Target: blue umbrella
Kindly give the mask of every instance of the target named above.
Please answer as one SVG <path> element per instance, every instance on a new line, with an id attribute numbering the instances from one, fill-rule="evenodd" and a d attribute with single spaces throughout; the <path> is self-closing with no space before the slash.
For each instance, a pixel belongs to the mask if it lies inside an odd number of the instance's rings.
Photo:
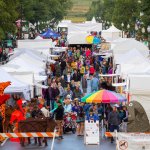
<path id="1" fill-rule="evenodd" d="M 61 36 L 50 29 L 49 28 L 46 32 L 41 35 L 43 37 L 50 38 L 51 37 L 55 37 L 56 38 Z"/>
<path id="2" fill-rule="evenodd" d="M 101 42 L 100 38 L 96 37 L 94 37 L 93 42 L 93 44 L 100 44 Z"/>

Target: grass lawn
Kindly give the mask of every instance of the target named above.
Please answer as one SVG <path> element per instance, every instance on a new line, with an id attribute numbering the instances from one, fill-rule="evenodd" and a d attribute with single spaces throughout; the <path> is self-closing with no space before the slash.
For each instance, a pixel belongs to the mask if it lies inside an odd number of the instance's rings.
<path id="1" fill-rule="evenodd" d="M 70 20 L 72 20 L 72 22 L 81 22 L 86 21 L 86 14 L 88 11 L 93 0 L 72 0 L 73 4 L 73 8 L 72 6 L 71 10 L 69 10 L 67 16 L 65 16 L 65 19 Z"/>

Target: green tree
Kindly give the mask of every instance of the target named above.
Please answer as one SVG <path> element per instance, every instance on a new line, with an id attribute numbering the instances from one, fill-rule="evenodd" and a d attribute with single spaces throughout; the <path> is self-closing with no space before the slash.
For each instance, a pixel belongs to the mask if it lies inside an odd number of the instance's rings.
<path id="1" fill-rule="evenodd" d="M 34 23 L 40 21 L 48 21 L 54 19 L 52 20 L 58 21 L 62 19 L 63 19 L 64 15 L 66 15 L 67 11 L 72 5 L 72 4 L 70 0 L 38 0 L 21 0 L 21 5 L 23 5 L 23 13 L 24 19 L 28 20 L 29 22 Z"/>
<path id="2" fill-rule="evenodd" d="M 99 0 L 97 1 L 93 1 L 87 14 L 86 13 L 87 20 L 90 20 L 94 17 L 98 18 L 97 17 L 105 18 L 103 17 L 104 15 L 104 5 L 103 0 Z"/>
<path id="3" fill-rule="evenodd" d="M 125 31 L 127 29 L 127 25 L 129 24 L 131 29 L 134 29 L 136 21 L 136 20 L 138 17 L 140 13 L 138 5 L 139 5 L 137 0 L 116 0 L 114 9 L 113 14 L 112 21 L 116 27 L 120 28 L 119 29 L 123 28 L 121 26 L 122 23 L 124 23 L 124 27 Z"/>
<path id="4" fill-rule="evenodd" d="M 0 0 L 0 39 L 1 41 L 4 37 L 5 39 L 6 33 L 14 33 L 16 31 L 15 22 L 18 16 L 17 7 L 18 9 L 19 1 L 17 0 Z"/>
<path id="5" fill-rule="evenodd" d="M 105 21 L 109 21 L 112 22 L 113 14 L 116 2 L 116 0 L 104 0 L 104 19 Z"/>
<path id="6" fill-rule="evenodd" d="M 92 20 L 90 19 L 94 16 L 99 17 L 102 17 L 100 18 L 104 21 L 109 21 L 111 22 L 112 20 L 115 3 L 115 0 L 96 0 L 98 1 L 93 1 L 90 8 L 89 12 L 87 14 L 87 19 L 90 20 Z"/>
<path id="7" fill-rule="evenodd" d="M 143 12 L 144 13 L 142 17 L 142 21 L 143 21 L 145 27 L 148 27 L 150 24 L 150 0 L 142 0 L 141 3 L 141 12 Z"/>

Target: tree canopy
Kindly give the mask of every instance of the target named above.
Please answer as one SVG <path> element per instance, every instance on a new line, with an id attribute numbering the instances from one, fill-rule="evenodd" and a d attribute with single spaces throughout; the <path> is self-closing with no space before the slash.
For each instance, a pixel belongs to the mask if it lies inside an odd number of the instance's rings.
<path id="1" fill-rule="evenodd" d="M 108 21 L 112 23 L 117 27 L 120 29 L 122 29 L 121 24 L 124 23 L 124 29 L 128 29 L 127 28 L 128 23 L 130 26 L 130 30 L 132 30 L 135 28 L 135 24 L 137 20 L 139 20 L 145 24 L 142 25 L 146 28 L 149 24 L 150 26 L 150 0 L 98 0 L 93 2 L 88 13 L 87 14 L 87 19 L 90 20 L 93 16 L 98 17 L 102 17 L 100 18 L 104 21 Z M 142 12 L 145 14 L 142 16 L 140 16 L 140 12 Z"/>
<path id="2" fill-rule="evenodd" d="M 54 19 L 52 20 L 58 21 L 62 19 L 66 15 L 68 8 L 69 8 L 73 5 L 72 4 L 70 0 L 38 0 L 21 0 L 21 3 L 23 7 L 23 15 L 24 19 L 28 20 L 29 22 L 34 23 L 40 21 L 48 21 Z"/>
<path id="3" fill-rule="evenodd" d="M 7 32 L 14 33 L 16 30 L 15 21 L 19 19 L 24 19 L 32 23 L 36 23 L 39 21 L 48 21 L 53 20 L 53 22 L 56 22 L 63 19 L 63 18 L 66 14 L 68 9 L 72 6 L 72 4 L 71 0 L 0 0 L 0 39 L 4 38 Z"/>
<path id="4" fill-rule="evenodd" d="M 0 39 L 4 38 L 6 34 L 7 33 L 9 32 L 14 33 L 16 31 L 15 26 L 15 22 L 18 17 L 18 14 L 17 9 L 19 4 L 19 0 L 0 0 Z"/>

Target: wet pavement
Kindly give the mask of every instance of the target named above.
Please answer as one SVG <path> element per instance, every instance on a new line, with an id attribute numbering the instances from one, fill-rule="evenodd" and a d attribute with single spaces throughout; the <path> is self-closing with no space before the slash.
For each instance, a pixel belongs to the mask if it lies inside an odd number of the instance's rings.
<path id="1" fill-rule="evenodd" d="M 54 149 L 52 150 L 115 150 L 115 143 L 112 144 L 108 139 L 105 139 L 101 140 L 100 145 L 85 145 L 84 143 L 84 139 L 83 137 L 79 137 L 74 134 L 70 133 L 69 133 L 65 135 L 63 140 L 59 140 L 55 139 L 54 145 Z M 33 140 L 31 145 L 27 145 L 24 147 L 20 147 L 22 146 L 18 143 L 11 142 L 8 140 L 3 147 L 0 147 L 0 150 L 51 150 L 51 146 L 52 140 L 53 139 L 48 140 L 48 145 L 46 148 L 44 145 L 39 147 L 38 145 L 34 145 L 34 144 Z"/>

